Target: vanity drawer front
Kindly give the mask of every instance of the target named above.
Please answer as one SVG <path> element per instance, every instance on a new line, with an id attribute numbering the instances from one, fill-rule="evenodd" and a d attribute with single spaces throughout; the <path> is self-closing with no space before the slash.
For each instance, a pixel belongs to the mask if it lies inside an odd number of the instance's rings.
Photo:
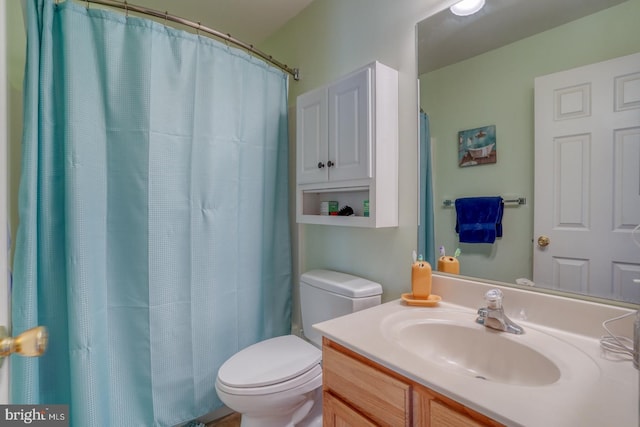
<path id="1" fill-rule="evenodd" d="M 380 425 L 399 426 L 410 426 L 410 417 L 411 385 L 387 374 L 363 362 L 325 345 L 323 349 L 323 380 L 325 392 L 329 391 L 354 407 Z"/>
<path id="2" fill-rule="evenodd" d="M 330 393 L 324 391 L 323 396 L 323 426 L 328 427 L 377 427 L 375 423 L 372 422 L 364 416 Z"/>
<path id="3" fill-rule="evenodd" d="M 433 400 L 430 403 L 430 425 L 433 426 L 460 427 L 482 427 L 483 425 L 470 418 L 469 417 L 446 406 L 437 401 Z"/>

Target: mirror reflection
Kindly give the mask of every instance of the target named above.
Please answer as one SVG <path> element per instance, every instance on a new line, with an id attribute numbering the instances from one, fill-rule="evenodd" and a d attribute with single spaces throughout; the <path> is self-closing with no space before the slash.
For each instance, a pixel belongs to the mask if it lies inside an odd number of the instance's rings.
<path id="1" fill-rule="evenodd" d="M 563 157 L 536 160 L 536 129 L 543 115 L 535 111 L 534 82 L 541 77 L 640 53 L 640 29 L 635 22 L 640 13 L 640 0 L 577 0 L 567 1 L 487 0 L 485 8 L 474 16 L 456 17 L 447 9 L 417 24 L 420 106 L 428 117 L 428 149 L 431 155 L 431 167 L 434 238 L 425 244 L 438 255 L 440 246 L 450 256 L 459 247 L 460 274 L 512 284 L 521 283 L 534 289 L 551 289 L 582 296 L 587 295 L 623 302 L 640 303 L 640 285 L 633 282 L 640 277 L 640 249 L 633 240 L 635 227 L 640 221 L 640 123 L 624 125 L 626 134 L 614 129 L 610 133 L 621 137 L 608 143 L 615 148 L 609 158 L 596 157 L 595 144 L 603 138 L 593 135 L 586 142 L 573 139 L 566 144 L 556 144 Z M 503 233 L 492 243 L 461 243 L 456 228 L 455 199 L 481 196 L 499 196 L 516 202 L 504 204 L 501 222 Z M 640 121 L 640 55 L 630 59 L 634 72 L 628 72 L 626 81 L 628 108 L 624 116 Z M 577 240 L 554 234 L 560 229 L 578 229 L 580 236 L 591 235 L 597 215 L 605 217 L 608 233 L 586 239 L 579 249 L 567 249 L 563 240 Z M 495 142 L 490 154 L 475 157 L 470 149 L 482 146 L 483 130 L 495 126 Z M 552 212 L 555 223 L 548 229 L 550 236 L 541 234 L 537 221 L 541 212 Z M 583 178 L 583 171 L 599 169 L 606 166 L 607 185 L 594 185 L 600 178 Z M 603 261 L 601 253 L 594 255 L 583 253 L 583 249 L 602 249 L 605 254 L 613 253 L 613 242 L 621 242 L 615 258 Z M 564 253 L 550 255 L 551 263 L 542 267 L 543 275 L 534 271 L 534 264 L 561 248 Z M 556 91 L 575 104 L 580 97 L 574 93 Z M 595 98 L 588 101 L 591 108 L 609 103 Z M 585 82 L 579 77 L 562 87 L 576 87 Z M 583 130 L 566 131 L 568 136 L 592 134 Z M 545 193 L 553 194 L 550 207 L 542 200 Z M 550 237 L 550 245 L 538 245 L 539 237 Z M 626 151 L 627 162 L 621 161 L 622 146 Z M 582 188 L 578 178 L 587 180 L 588 188 Z M 620 202 L 619 193 L 627 194 L 626 201 Z M 546 176 L 544 184 L 536 184 L 537 179 Z M 593 119 L 598 120 L 597 108 L 593 108 Z M 556 135 L 553 141 L 565 141 Z M 573 111 L 574 106 L 562 107 Z"/>

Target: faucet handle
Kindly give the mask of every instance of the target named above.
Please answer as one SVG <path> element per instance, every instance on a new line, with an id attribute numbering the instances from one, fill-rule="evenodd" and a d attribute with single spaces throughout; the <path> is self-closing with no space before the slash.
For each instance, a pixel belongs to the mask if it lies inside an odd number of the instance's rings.
<path id="1" fill-rule="evenodd" d="M 484 307 L 482 307 L 477 310 L 478 317 L 476 319 L 476 323 L 483 325 L 485 324 L 485 320 L 487 319 L 488 315 L 488 309 Z"/>
<path id="2" fill-rule="evenodd" d="M 497 289 L 491 289 L 485 293 L 484 297 L 487 302 L 487 307 L 491 309 L 498 309 L 502 308 L 502 304 L 503 294 L 501 290 Z"/>

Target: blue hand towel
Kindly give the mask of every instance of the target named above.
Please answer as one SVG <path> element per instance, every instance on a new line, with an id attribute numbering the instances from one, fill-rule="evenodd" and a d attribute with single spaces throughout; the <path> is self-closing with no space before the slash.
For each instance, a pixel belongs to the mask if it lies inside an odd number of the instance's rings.
<path id="1" fill-rule="evenodd" d="M 456 199 L 455 203 L 456 211 L 456 230 L 459 234 L 459 241 L 462 243 L 494 243 L 496 238 L 502 236 L 502 220 L 504 205 L 502 197 L 497 196 L 495 197 L 473 197 Z"/>

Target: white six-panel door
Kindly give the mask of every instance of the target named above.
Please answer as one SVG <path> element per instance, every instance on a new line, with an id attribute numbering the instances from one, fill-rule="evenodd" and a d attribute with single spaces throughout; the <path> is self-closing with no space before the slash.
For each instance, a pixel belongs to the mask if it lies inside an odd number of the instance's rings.
<path id="1" fill-rule="evenodd" d="M 632 281 L 640 277 L 640 249 L 633 243 L 631 232 L 640 221 L 640 53 L 537 78 L 535 82 L 535 161 L 534 282 L 539 286 L 640 303 L 640 286 Z M 546 247 L 540 237 L 547 237 L 549 242 Z"/>

